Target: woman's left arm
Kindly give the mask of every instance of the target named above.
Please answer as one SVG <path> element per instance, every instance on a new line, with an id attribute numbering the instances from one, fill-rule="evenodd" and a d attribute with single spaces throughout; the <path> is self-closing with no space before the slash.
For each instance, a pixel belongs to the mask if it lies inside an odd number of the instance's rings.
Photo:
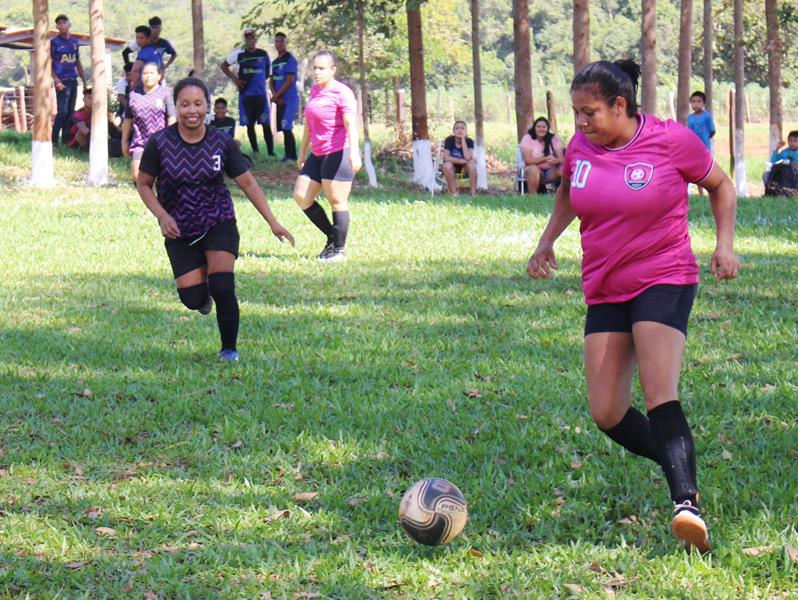
<path id="1" fill-rule="evenodd" d="M 288 240 L 293 247 L 295 242 L 293 237 L 289 231 L 279 223 L 272 212 L 263 192 L 254 177 L 250 171 L 246 171 L 233 179 L 235 182 L 267 222 L 269 225 L 273 234 L 282 242 Z"/>
<path id="2" fill-rule="evenodd" d="M 352 169 L 355 173 L 359 171 L 362 166 L 362 162 L 360 154 L 357 124 L 357 115 L 354 113 L 344 113 L 343 118 L 345 128 L 347 132 L 350 152 L 350 161 Z"/>
<path id="3" fill-rule="evenodd" d="M 731 181 L 716 163 L 707 177 L 697 184 L 708 191 L 716 226 L 716 247 L 711 260 L 711 270 L 717 280 L 733 279 L 737 277 L 740 265 L 739 258 L 734 254 L 733 244 L 736 222 L 736 211 L 737 199 L 735 189 Z"/>

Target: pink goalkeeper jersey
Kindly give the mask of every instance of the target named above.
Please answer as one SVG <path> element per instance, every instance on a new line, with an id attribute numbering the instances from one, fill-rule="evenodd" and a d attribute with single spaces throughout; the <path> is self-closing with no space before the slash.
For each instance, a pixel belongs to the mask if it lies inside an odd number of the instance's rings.
<path id="1" fill-rule="evenodd" d="M 692 131 L 672 120 L 662 121 L 651 115 L 638 115 L 639 127 L 631 141 L 621 148 L 608 148 L 592 144 L 580 130 L 575 134 L 567 148 L 562 174 L 570 179 L 570 202 L 580 221 L 583 289 L 587 305 L 628 301 L 653 285 L 662 284 L 684 285 L 698 283 L 700 270 L 692 250 L 687 223 L 688 209 L 687 183 L 700 181 L 709 175 L 714 163 L 709 151 Z"/>
<path id="2" fill-rule="evenodd" d="M 348 139 L 343 118 L 345 114 L 355 115 L 357 111 L 357 105 L 355 97 L 351 89 L 335 79 L 327 88 L 320 88 L 317 84 L 312 87 L 309 99 L 305 109 L 306 125 L 310 135 L 312 153 L 317 156 L 324 156 L 342 150 L 348 146 Z"/>

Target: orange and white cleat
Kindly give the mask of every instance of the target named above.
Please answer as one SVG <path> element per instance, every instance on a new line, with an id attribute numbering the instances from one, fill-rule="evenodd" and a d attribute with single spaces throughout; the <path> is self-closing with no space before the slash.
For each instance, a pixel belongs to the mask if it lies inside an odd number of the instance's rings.
<path id="1" fill-rule="evenodd" d="M 691 501 L 687 500 L 679 504 L 675 504 L 674 509 L 674 515 L 672 521 L 672 529 L 677 538 L 684 541 L 687 549 L 696 548 L 699 552 L 704 553 L 709 551 L 711 547 L 709 539 L 708 530 L 705 522 L 701 516 L 698 507 L 694 506 Z"/>

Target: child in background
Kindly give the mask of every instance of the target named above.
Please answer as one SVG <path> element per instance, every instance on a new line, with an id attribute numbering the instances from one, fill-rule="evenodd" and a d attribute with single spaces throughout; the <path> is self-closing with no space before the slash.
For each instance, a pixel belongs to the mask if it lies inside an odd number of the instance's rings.
<path id="1" fill-rule="evenodd" d="M 694 132 L 708 149 L 712 152 L 712 145 L 711 140 L 714 136 L 716 131 L 714 120 L 711 114 L 705 110 L 706 96 L 702 91 L 694 91 L 690 98 L 690 104 L 693 111 L 688 117 L 687 127 Z M 697 185 L 699 195 L 703 195 L 703 189 Z"/>

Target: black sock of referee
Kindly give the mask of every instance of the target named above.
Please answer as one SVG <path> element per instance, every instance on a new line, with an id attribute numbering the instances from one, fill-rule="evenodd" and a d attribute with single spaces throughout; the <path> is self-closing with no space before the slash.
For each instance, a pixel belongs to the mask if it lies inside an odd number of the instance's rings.
<path id="1" fill-rule="evenodd" d="M 304 209 L 304 212 L 315 226 L 330 240 L 333 236 L 333 225 L 330 221 L 323 207 L 315 200 L 312 205 L 306 209 Z"/>
<path id="2" fill-rule="evenodd" d="M 653 436 L 649 419 L 634 407 L 630 407 L 619 423 L 608 429 L 601 429 L 607 436 L 630 452 L 647 458 L 659 464 L 658 450 Z"/>
<path id="3" fill-rule="evenodd" d="M 333 212 L 333 242 L 336 250 L 341 250 L 345 247 L 350 221 L 350 211 L 345 211 Z"/>
<path id="4" fill-rule="evenodd" d="M 247 135 L 252 149 L 255 154 L 259 152 L 256 129 L 254 124 L 251 123 L 247 125 Z"/>
<path id="5" fill-rule="evenodd" d="M 215 302 L 216 306 L 217 321 L 220 333 L 222 349 L 236 350 L 236 345 L 240 319 L 238 302 L 235 293 L 235 277 L 233 272 L 220 272 L 209 275 L 208 280 L 209 291 Z"/>
<path id="6" fill-rule="evenodd" d="M 292 131 L 283 131 L 284 140 L 285 154 L 285 159 L 296 160 L 297 158 L 296 142 Z"/>
<path id="7" fill-rule="evenodd" d="M 675 400 L 660 405 L 648 412 L 652 433 L 658 449 L 661 467 L 667 479 L 673 502 L 680 503 L 689 500 L 696 507 L 698 490 L 697 485 L 695 447 L 690 428 L 679 401 Z"/>
<path id="8" fill-rule="evenodd" d="M 272 131 L 270 125 L 267 123 L 263 125 L 263 130 L 264 138 L 266 143 L 268 155 L 274 156 L 274 141 Z"/>

